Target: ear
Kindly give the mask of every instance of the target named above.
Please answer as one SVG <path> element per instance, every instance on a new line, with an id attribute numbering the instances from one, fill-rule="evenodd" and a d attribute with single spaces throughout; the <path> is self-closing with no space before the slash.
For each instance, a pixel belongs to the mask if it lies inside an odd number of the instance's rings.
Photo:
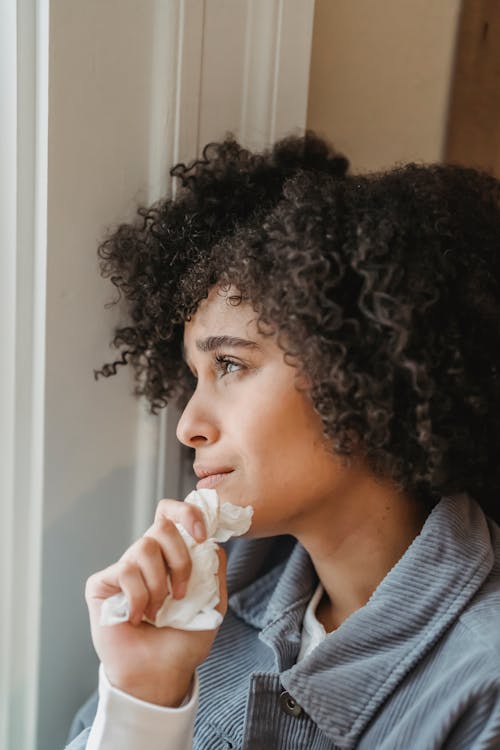
<path id="1" fill-rule="evenodd" d="M 295 385 L 297 389 L 302 392 L 308 391 L 312 388 L 312 383 L 310 378 L 308 374 L 301 368 L 298 365 L 295 377 Z"/>

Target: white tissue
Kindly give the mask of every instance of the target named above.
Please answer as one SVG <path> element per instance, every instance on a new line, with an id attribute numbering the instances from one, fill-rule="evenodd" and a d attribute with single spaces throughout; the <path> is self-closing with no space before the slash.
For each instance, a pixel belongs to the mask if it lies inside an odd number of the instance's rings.
<path id="1" fill-rule="evenodd" d="M 200 489 L 189 494 L 184 501 L 200 508 L 204 517 L 207 533 L 207 540 L 198 544 L 181 524 L 176 524 L 190 552 L 192 563 L 192 570 L 185 597 L 178 600 L 168 594 L 154 621 L 144 618 L 144 620 L 158 627 L 171 627 L 187 630 L 205 630 L 214 629 L 220 625 L 223 616 L 215 609 L 220 600 L 219 592 L 217 543 L 227 541 L 230 537 L 242 535 L 250 528 L 253 512 L 252 506 L 240 507 L 227 502 L 221 505 L 216 490 Z M 125 593 L 121 592 L 103 601 L 101 609 L 100 625 L 111 625 L 129 621 L 129 606 Z"/>

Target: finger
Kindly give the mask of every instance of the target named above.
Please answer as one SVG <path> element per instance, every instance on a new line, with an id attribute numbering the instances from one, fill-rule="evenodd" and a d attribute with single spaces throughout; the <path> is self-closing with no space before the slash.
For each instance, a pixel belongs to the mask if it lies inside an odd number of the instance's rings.
<path id="1" fill-rule="evenodd" d="M 119 586 L 126 596 L 129 604 L 129 622 L 135 625 L 140 624 L 148 606 L 150 598 L 148 589 L 139 567 L 131 562 L 125 561 L 120 564 L 118 579 Z"/>
<path id="2" fill-rule="evenodd" d="M 200 508 L 192 504 L 170 499 L 163 499 L 158 502 L 155 514 L 155 521 L 162 517 L 169 518 L 175 522 L 181 524 L 186 530 L 196 541 L 201 542 L 206 539 L 206 528 L 203 514 Z"/>
<path id="3" fill-rule="evenodd" d="M 85 599 L 88 609 L 92 632 L 97 627 L 100 622 L 102 605 L 104 600 L 120 592 L 119 573 L 120 561 L 102 570 L 95 573 L 88 578 L 85 585 Z"/>
<path id="4" fill-rule="evenodd" d="M 149 592 L 138 566 L 132 561 L 123 560 L 89 577 L 86 584 L 85 597 L 90 613 L 95 616 L 99 612 L 103 600 L 121 591 L 125 594 L 129 603 L 129 621 L 136 623 L 140 622 L 149 602 Z"/>
<path id="5" fill-rule="evenodd" d="M 174 521 L 161 515 L 145 534 L 145 539 L 149 538 L 155 541 L 161 551 L 165 565 L 170 577 L 173 596 L 180 599 L 185 595 L 192 567 L 192 563 L 188 548 L 181 534 L 175 525 Z"/>
<path id="6" fill-rule="evenodd" d="M 129 554 L 139 567 L 147 588 L 149 595 L 149 601 L 145 613 L 149 619 L 154 620 L 159 609 L 162 605 L 169 592 L 168 576 L 169 572 L 160 543 L 155 539 L 149 536 L 144 536 L 134 544 Z"/>
<path id="7" fill-rule="evenodd" d="M 107 568 L 97 572 L 92 575 L 87 579 L 85 589 L 85 598 L 88 605 L 93 601 L 100 601 L 109 597 L 117 593 L 121 590 L 118 582 L 120 562 L 117 562 Z"/>

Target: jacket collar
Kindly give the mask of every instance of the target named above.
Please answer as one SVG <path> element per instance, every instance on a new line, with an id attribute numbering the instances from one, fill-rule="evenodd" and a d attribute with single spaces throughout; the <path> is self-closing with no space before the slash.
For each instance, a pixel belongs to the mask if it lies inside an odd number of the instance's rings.
<path id="1" fill-rule="evenodd" d="M 494 557 L 487 520 L 477 503 L 463 494 L 452 498 L 443 498 L 432 511 L 419 534 L 398 562 L 379 585 L 366 605 L 352 615 L 305 659 L 295 664 L 300 644 L 301 626 L 305 609 L 318 581 L 309 556 L 298 543 L 284 554 L 283 558 L 256 580 L 230 597 L 230 606 L 238 616 L 261 631 L 260 638 L 274 650 L 282 683 L 323 731 L 341 748 L 352 748 L 368 723 L 396 686 L 441 636 L 468 603 L 491 571 Z M 254 553 L 251 542 L 243 557 L 250 561 Z M 272 540 L 254 540 L 268 543 Z"/>
<path id="2" fill-rule="evenodd" d="M 266 629 L 276 621 L 280 621 L 285 613 L 297 610 L 302 616 L 318 582 L 318 578 L 310 558 L 304 548 L 290 537 L 279 538 L 278 547 L 281 553 L 276 563 L 248 585 L 231 594 L 229 598 L 229 607 L 244 621 L 258 629 Z M 273 543 L 276 547 L 277 538 L 262 540 L 240 540 L 247 543 L 238 550 L 238 563 L 247 560 L 248 564 L 244 566 L 248 575 L 249 567 L 259 559 L 262 561 L 264 551 L 270 549 Z M 230 569 L 234 577 L 233 554 L 230 558 Z M 255 544 L 265 540 L 266 546 Z M 231 592 L 231 582 L 228 580 L 228 587 Z"/>

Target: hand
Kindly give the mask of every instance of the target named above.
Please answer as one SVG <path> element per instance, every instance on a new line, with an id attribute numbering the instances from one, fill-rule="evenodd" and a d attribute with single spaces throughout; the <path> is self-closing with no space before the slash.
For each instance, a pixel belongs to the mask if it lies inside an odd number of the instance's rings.
<path id="1" fill-rule="evenodd" d="M 179 521 L 196 541 L 204 541 L 206 533 L 202 512 L 197 507 L 174 500 L 161 500 L 157 507 L 154 523 L 142 537 L 130 546 L 118 562 L 91 576 L 87 581 L 85 595 L 89 612 L 93 642 L 108 679 L 112 685 L 142 700 L 165 706 L 178 706 L 187 694 L 195 669 L 208 655 L 218 630 L 186 631 L 170 628 L 159 628 L 142 621 L 143 614 L 153 621 L 169 590 L 168 581 L 170 577 L 172 595 L 179 600 L 184 596 L 191 571 L 191 561 L 185 542 L 174 524 Z M 99 621 L 102 601 L 121 590 L 125 593 L 131 606 L 129 622 L 111 626 L 100 626 Z M 224 616 L 227 606 L 225 553 L 219 548 L 219 583 L 221 600 L 217 608 Z"/>

